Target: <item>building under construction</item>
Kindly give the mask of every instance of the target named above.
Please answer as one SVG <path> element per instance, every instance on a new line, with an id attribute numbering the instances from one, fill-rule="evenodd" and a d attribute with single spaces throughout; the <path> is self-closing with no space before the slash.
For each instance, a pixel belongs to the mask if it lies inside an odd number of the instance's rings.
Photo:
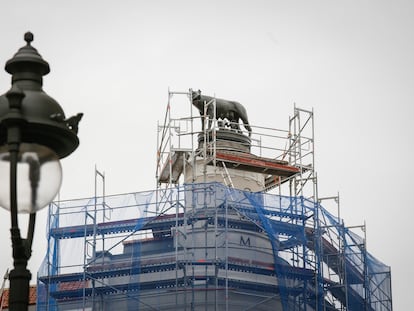
<path id="1" fill-rule="evenodd" d="M 313 112 L 295 107 L 285 130 L 253 125 L 226 105 L 226 101 L 198 94 L 198 107 L 195 102 L 196 92 L 169 92 L 165 118 L 158 128 L 155 190 L 117 195 L 105 195 L 105 175 L 95 170 L 95 197 L 56 202 L 49 207 L 47 253 L 38 274 L 37 310 L 320 310 L 392 310 L 391 269 L 373 257 L 366 249 L 365 225 L 348 228 L 340 217 L 339 196 L 320 198 L 314 162 L 314 131 Z M 335 213 L 327 212 L 328 205 Z"/>

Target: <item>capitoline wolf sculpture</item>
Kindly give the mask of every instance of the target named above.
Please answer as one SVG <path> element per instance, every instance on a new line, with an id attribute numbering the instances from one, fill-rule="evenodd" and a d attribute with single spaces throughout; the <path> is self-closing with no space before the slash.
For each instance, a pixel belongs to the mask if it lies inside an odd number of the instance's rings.
<path id="1" fill-rule="evenodd" d="M 212 121 L 214 117 L 214 109 L 213 100 L 215 100 L 216 113 L 215 115 L 217 120 L 222 119 L 220 124 L 224 124 L 227 120 L 231 129 L 241 133 L 239 122 L 241 120 L 245 128 L 248 132 L 250 138 L 252 130 L 249 124 L 247 115 L 246 110 L 239 102 L 216 98 L 204 95 L 202 95 L 200 90 L 196 91 L 191 91 L 192 100 L 192 104 L 199 110 L 201 116 L 205 115 L 204 114 L 204 108 L 206 103 L 211 103 L 206 106 L 206 112 L 209 120 L 208 125 L 208 129 L 211 129 Z M 202 120 L 202 130 L 204 130 L 204 120 Z"/>

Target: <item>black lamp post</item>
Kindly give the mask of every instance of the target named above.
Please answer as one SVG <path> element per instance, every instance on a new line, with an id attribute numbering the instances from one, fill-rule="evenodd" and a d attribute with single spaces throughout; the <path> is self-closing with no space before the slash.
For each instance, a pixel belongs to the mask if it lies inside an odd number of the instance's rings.
<path id="1" fill-rule="evenodd" d="M 31 274 L 27 267 L 28 260 L 30 256 L 34 230 L 36 212 L 50 203 L 56 195 L 60 187 L 62 174 L 59 159 L 66 157 L 74 151 L 80 143 L 77 136 L 78 124 L 83 114 L 66 119 L 64 112 L 58 103 L 42 90 L 42 77 L 50 72 L 49 65 L 31 45 L 33 34 L 29 32 L 23 36 L 27 44 L 18 51 L 5 65 L 5 70 L 12 75 L 12 87 L 8 92 L 0 97 L 0 206 L 11 211 L 11 236 L 13 251 L 14 267 L 9 276 L 10 284 L 9 307 L 10 311 L 27 310 L 29 301 L 29 287 Z M 26 240 L 21 237 L 18 222 L 18 213 L 30 213 Z"/>

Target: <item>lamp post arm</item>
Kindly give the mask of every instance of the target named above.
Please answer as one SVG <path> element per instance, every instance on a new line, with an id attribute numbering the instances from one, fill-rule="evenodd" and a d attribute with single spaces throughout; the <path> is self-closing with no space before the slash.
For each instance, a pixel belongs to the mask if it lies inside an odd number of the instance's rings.
<path id="1" fill-rule="evenodd" d="M 17 208 L 17 169 L 18 157 L 21 140 L 21 131 L 20 127 L 24 121 L 24 120 L 21 114 L 22 101 L 25 95 L 21 89 L 16 85 L 12 85 L 11 89 L 5 94 L 9 102 L 9 111 L 7 119 L 5 120 L 5 124 L 7 127 L 7 140 L 10 156 L 10 201 L 11 219 L 12 227 L 18 227 Z"/>
<path id="2" fill-rule="evenodd" d="M 17 167 L 19 147 L 19 143 L 9 143 L 10 161 L 10 197 L 11 219 L 12 223 L 11 232 L 11 236 L 13 251 L 14 268 L 10 273 L 9 278 L 10 282 L 9 311 L 27 311 L 28 307 L 31 274 L 27 267 L 28 259 L 30 256 L 30 250 L 28 251 L 27 241 L 21 238 L 20 231 L 18 226 L 17 207 Z M 33 237 L 34 222 L 30 216 L 29 227 L 29 236 Z M 13 128 L 9 128 L 9 132 L 13 132 Z"/>
<path id="3" fill-rule="evenodd" d="M 21 128 L 25 121 L 21 113 L 21 104 L 25 94 L 14 84 L 6 95 L 9 102 L 10 111 L 7 118 L 4 122 L 7 128 L 7 141 L 10 157 L 10 200 L 11 222 L 11 236 L 13 252 L 14 269 L 9 274 L 10 285 L 9 304 L 10 311 L 27 311 L 28 307 L 31 274 L 27 267 L 28 259 L 30 258 L 34 227 L 34 222 L 35 218 L 31 216 L 29 222 L 28 236 L 29 240 L 21 238 L 20 230 L 18 225 L 17 178 L 17 166 L 19 158 L 19 152 L 21 141 Z"/>
<path id="4" fill-rule="evenodd" d="M 19 129 L 16 127 L 8 129 L 9 148 L 10 160 L 10 202 L 11 220 L 11 224 L 12 228 L 18 228 L 17 199 L 17 168 L 19 148 L 19 143 L 15 142 L 10 142 L 12 136 L 13 137 L 20 136 Z"/>
<path id="5" fill-rule="evenodd" d="M 31 213 L 29 217 L 29 221 L 28 228 L 27 237 L 25 241 L 26 255 L 28 260 L 31 257 L 32 245 L 34 233 L 36 216 L 36 213 Z"/>

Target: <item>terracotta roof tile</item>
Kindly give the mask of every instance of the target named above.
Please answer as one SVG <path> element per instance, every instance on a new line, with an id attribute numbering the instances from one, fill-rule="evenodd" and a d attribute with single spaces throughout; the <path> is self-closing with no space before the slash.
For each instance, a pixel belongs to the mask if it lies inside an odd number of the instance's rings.
<path id="1" fill-rule="evenodd" d="M 30 286 L 29 297 L 29 305 L 35 305 L 36 303 L 36 296 L 37 298 L 36 291 L 36 286 Z M 3 297 L 1 297 L 3 303 L 2 304 L 4 309 L 9 307 L 9 289 L 5 289 L 3 293 Z"/>
<path id="2" fill-rule="evenodd" d="M 66 290 L 75 290 L 82 289 L 88 285 L 90 283 L 87 281 L 71 281 L 69 282 L 63 282 L 59 284 L 59 290 L 63 291 Z"/>

